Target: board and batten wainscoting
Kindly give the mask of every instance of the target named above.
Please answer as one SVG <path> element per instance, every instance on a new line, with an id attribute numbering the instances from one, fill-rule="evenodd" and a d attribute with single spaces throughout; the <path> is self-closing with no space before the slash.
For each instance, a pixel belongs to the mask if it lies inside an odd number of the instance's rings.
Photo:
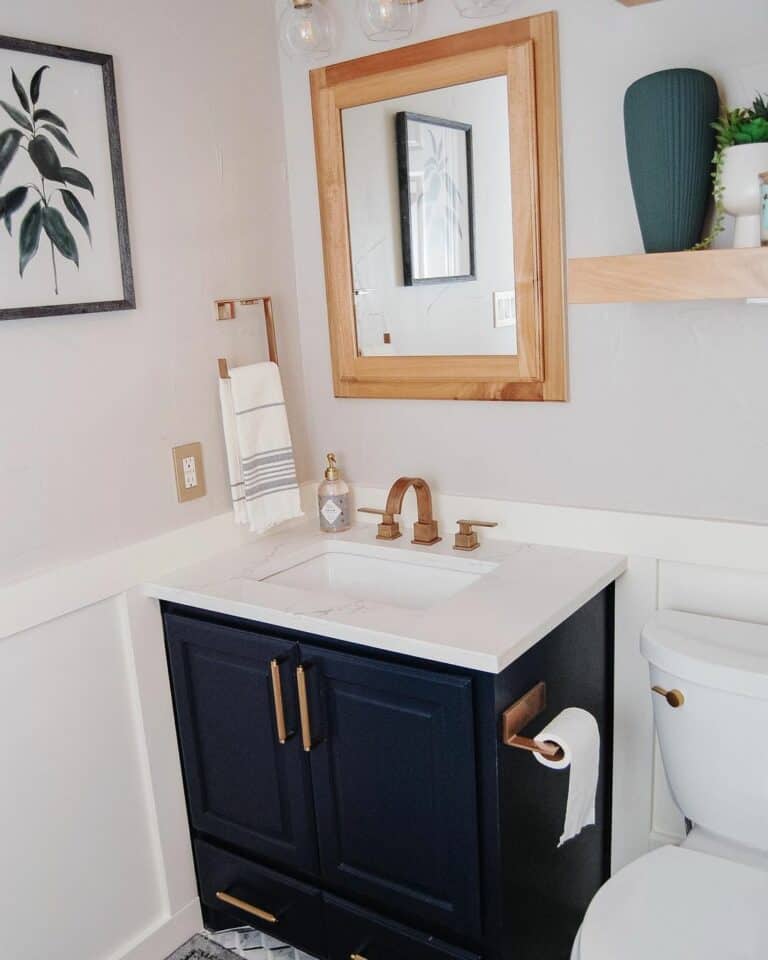
<path id="1" fill-rule="evenodd" d="M 15 789 L 3 791 L 0 807 L 2 822 L 15 824 L 4 847 L 5 902 L 14 904 L 15 923 L 3 933 L 10 955 L 24 955 L 27 928 L 54 933 L 62 955 L 122 960 L 151 960 L 166 955 L 198 929 L 200 924 L 158 604 L 142 595 L 140 583 L 239 545 L 243 536 L 228 513 L 175 532 L 11 585 L 0 590 L 0 697 L 12 721 L 3 740 L 4 774 Z M 437 495 L 434 507 L 447 535 L 456 518 L 468 514 L 501 522 L 484 536 L 627 554 L 630 570 L 618 581 L 616 596 L 616 702 L 613 870 L 657 844 L 681 837 L 683 824 L 668 794 L 660 764 L 655 759 L 647 667 L 639 652 L 639 629 L 654 610 L 660 606 L 768 622 L 768 527 Z M 384 489 L 357 487 L 357 503 L 384 503 Z M 302 490 L 305 509 L 312 511 L 316 488 L 308 483 Z M 41 899 L 48 904 L 43 930 L 35 911 Z M 46 873 L 30 875 L 35 863 L 46 863 Z M 40 723 L 40 716 L 55 717 L 55 723 Z M 81 923 L 84 903 L 90 922 Z"/>

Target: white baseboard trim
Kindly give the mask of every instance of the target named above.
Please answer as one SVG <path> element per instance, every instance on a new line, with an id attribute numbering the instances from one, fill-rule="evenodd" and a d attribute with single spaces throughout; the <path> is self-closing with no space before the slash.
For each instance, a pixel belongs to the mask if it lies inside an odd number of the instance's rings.
<path id="1" fill-rule="evenodd" d="M 681 844 L 683 837 L 673 834 L 656 831 L 652 831 L 649 836 L 649 850 L 664 846 L 671 845 L 678 846 Z"/>
<path id="2" fill-rule="evenodd" d="M 202 931 L 202 919 L 199 900 L 195 899 L 178 912 L 163 921 L 142 936 L 140 940 L 110 956 L 107 960 L 163 960 L 196 933 Z"/>

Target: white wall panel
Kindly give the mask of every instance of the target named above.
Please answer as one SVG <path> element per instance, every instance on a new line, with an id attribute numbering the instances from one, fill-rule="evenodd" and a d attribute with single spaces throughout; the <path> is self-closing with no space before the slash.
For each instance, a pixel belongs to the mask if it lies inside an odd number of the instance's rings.
<path id="1" fill-rule="evenodd" d="M 768 623 L 768 575 L 760 572 L 737 570 L 689 564 L 664 562 L 660 565 L 659 602 L 660 607 L 704 614 L 723 618 Z"/>
<path id="2" fill-rule="evenodd" d="M 117 602 L 108 600 L 0 641 L 0 767 L 4 786 L 0 793 L 0 823 L 4 824 L 0 881 L 4 957 L 23 958 L 54 949 L 59 960 L 101 960 L 136 940 L 164 918 L 165 898 L 140 719 L 132 685 L 132 660 Z"/>

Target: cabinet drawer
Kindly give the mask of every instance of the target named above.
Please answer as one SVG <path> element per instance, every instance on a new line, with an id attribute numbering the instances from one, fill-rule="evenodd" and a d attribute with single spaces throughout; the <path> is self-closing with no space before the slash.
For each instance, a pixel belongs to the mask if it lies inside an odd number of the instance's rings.
<path id="1" fill-rule="evenodd" d="M 322 896 L 317 889 L 259 865 L 249 860 L 222 850 L 204 841 L 197 840 L 195 844 L 198 878 L 201 899 L 209 908 L 229 913 L 237 923 L 251 925 L 315 956 L 326 956 Z M 222 893 L 252 906 L 266 915 L 261 917 L 222 900 L 216 893 Z"/>
<path id="2" fill-rule="evenodd" d="M 439 941 L 422 932 L 418 932 L 332 896 L 326 895 L 326 916 L 329 944 L 329 960 L 349 960 L 353 957 L 359 957 L 365 960 L 482 960 L 479 956 Z"/>

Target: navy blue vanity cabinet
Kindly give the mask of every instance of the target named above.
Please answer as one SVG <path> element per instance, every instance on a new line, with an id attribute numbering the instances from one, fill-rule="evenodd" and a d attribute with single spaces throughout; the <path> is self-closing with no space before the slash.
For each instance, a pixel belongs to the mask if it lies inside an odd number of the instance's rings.
<path id="1" fill-rule="evenodd" d="M 322 890 L 316 887 L 274 870 L 201 839 L 196 839 L 194 845 L 201 901 L 205 911 L 211 911 L 222 920 L 220 926 L 241 926 L 245 922 L 316 957 L 325 957 L 327 950 L 325 923 L 325 907 Z M 263 952 L 256 951 L 254 960 Z M 247 905 L 247 910 L 242 909 L 241 905 Z"/>
<path id="2" fill-rule="evenodd" d="M 363 957 L 367 960 L 480 960 L 479 955 L 451 945 L 432 936 L 385 919 L 355 905 L 329 895 L 326 899 L 326 911 L 328 934 L 328 960 L 348 960 L 352 957 Z"/>
<path id="3" fill-rule="evenodd" d="M 171 677 L 201 901 L 206 925 L 215 929 L 250 923 L 322 960 L 504 960 L 569 960 L 573 941 L 590 900 L 610 874 L 613 701 L 613 586 L 599 593 L 499 674 L 473 671 L 172 604 L 163 604 Z M 601 732 L 601 768 L 594 825 L 560 848 L 570 773 L 544 768 L 527 752 L 502 743 L 504 711 L 542 682 L 546 684 L 547 707 L 518 734 L 533 738 L 565 707 L 582 707 L 595 715 Z M 280 744 L 272 663 L 279 662 L 287 740 Z"/>
<path id="4" fill-rule="evenodd" d="M 310 754 L 322 877 L 329 888 L 428 928 L 479 937 L 481 932 L 476 773 L 472 679 L 328 650 L 300 643 L 300 657 L 307 679 L 312 746 Z"/>
<path id="5" fill-rule="evenodd" d="M 267 862 L 312 874 L 317 870 L 317 848 L 309 769 L 297 735 L 279 743 L 272 664 L 276 660 L 288 732 L 298 729 L 298 709 L 293 678 L 298 661 L 298 645 L 262 634 L 168 613 L 165 617 L 165 629 L 191 826 L 203 834 L 264 858 Z"/>
<path id="6" fill-rule="evenodd" d="M 494 944 L 493 960 L 569 960 L 573 942 L 592 897 L 610 875 L 613 730 L 614 585 L 608 587 L 587 603 L 499 675 L 482 674 L 477 676 L 476 703 L 481 800 L 485 932 L 486 942 Z M 591 712 L 597 721 L 601 737 L 600 770 L 596 802 L 596 823 L 559 848 L 558 844 L 563 828 L 570 773 L 542 767 L 528 752 L 503 745 L 501 727 L 504 711 L 541 681 L 547 682 L 547 710 L 519 734 L 533 738 L 566 707 L 580 707 Z"/>

